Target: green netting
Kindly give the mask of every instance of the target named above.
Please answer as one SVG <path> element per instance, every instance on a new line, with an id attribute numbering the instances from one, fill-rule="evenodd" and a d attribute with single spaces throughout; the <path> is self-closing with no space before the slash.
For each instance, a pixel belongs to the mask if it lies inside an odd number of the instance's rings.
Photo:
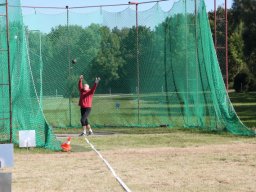
<path id="1" fill-rule="evenodd" d="M 52 132 L 51 128 L 45 119 L 41 105 L 42 99 L 42 92 L 40 88 L 41 84 L 40 78 L 42 74 L 42 60 L 38 60 L 34 61 L 30 58 L 27 37 L 25 27 L 22 20 L 21 8 L 15 8 L 9 7 L 9 28 L 10 58 L 11 83 L 12 87 L 11 89 L 12 93 L 12 142 L 18 145 L 19 139 L 19 130 L 36 130 L 36 147 L 45 147 L 54 150 L 60 150 L 60 143 Z M 7 37 L 6 24 L 6 11 L 5 9 L 6 5 L 4 0 L 0 1 L 1 6 L 0 11 L 1 15 L 0 26 L 1 31 L 0 35 L 1 39 L 0 43 L 1 67 L 1 84 L 0 88 L 1 96 L 0 103 L 1 107 L 0 112 L 1 116 L 0 133 L 0 142 L 6 142 L 10 141 L 10 121 L 9 92 L 8 67 Z M 19 1 L 11 1 L 13 6 L 20 6 Z M 37 66 L 32 66 L 31 63 L 37 63 Z"/>
<path id="2" fill-rule="evenodd" d="M 9 126 L 10 128 L 9 119 L 9 113 L 10 109 L 9 104 L 9 97 L 8 78 L 8 66 L 3 63 L 7 63 L 7 55 L 5 50 L 7 50 L 7 45 L 5 44 L 0 44 L 0 92 L 0 136 L 1 134 L 0 140 L 8 140 L 10 137 L 10 133 Z M 4 33 L 5 32 L 5 28 L 1 26 L 5 26 L 6 21 L 4 19 L 0 18 L 0 34 Z M 4 36 L 0 35 L 0 42 L 6 42 L 6 36 Z M 4 9 L 0 6 L 0 13 L 2 13 Z"/>
<path id="3" fill-rule="evenodd" d="M 197 128 L 220 131 L 225 130 L 238 135 L 254 135 L 254 132 L 243 125 L 236 114 L 227 94 L 222 77 L 213 43 L 205 6 L 204 0 L 180 0 L 168 11 L 163 11 L 160 3 L 152 4 L 152 8 L 136 13 L 134 7 L 130 6 L 120 12 L 109 12 L 101 8 L 90 11 L 90 9 L 49 10 L 36 8 L 32 14 L 23 16 L 23 25 L 19 7 L 14 7 L 19 4 L 14 0 L 10 5 L 11 12 L 10 31 L 12 76 L 13 110 L 13 138 L 17 143 L 17 131 L 21 129 L 36 129 L 38 146 L 46 146 L 54 148 L 59 146 L 49 126 L 58 127 L 80 127 L 80 109 L 78 105 L 79 92 L 76 87 L 80 74 L 84 75 L 86 82 L 92 86 L 96 76 L 101 77 L 101 81 L 96 91 L 93 102 L 93 106 L 89 121 L 92 126 L 97 127 L 109 126 L 114 127 L 156 127 L 163 126 L 174 127 Z M 8 116 L 8 88 L 1 86 L 1 117 Z M 6 75 L 6 55 L 1 52 L 1 82 L 9 81 Z M 9 134 L 9 121 L 1 121 L 1 129 L 0 134 Z M 4 20 L 1 20 L 1 42 L 6 41 L 4 30 Z M 77 64 L 72 64 L 71 60 L 76 58 Z M 136 16 L 139 20 L 136 28 Z M 6 46 L 2 42 L 1 46 Z"/>

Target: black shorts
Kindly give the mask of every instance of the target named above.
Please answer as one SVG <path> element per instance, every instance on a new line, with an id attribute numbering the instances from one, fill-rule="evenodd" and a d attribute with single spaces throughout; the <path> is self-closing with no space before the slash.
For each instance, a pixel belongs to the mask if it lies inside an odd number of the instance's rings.
<path id="1" fill-rule="evenodd" d="M 91 111 L 91 108 L 83 108 L 79 109 L 81 110 L 81 121 L 80 119 L 82 126 L 87 126 L 89 124 L 88 119 L 88 117 Z"/>

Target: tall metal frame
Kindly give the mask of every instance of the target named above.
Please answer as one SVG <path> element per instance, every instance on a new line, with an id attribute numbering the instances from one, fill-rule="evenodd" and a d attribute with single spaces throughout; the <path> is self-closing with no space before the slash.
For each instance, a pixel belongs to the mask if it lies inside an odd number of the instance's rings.
<path id="1" fill-rule="evenodd" d="M 227 1 L 229 0 L 224 0 L 224 8 L 225 12 L 223 17 L 218 17 L 217 12 L 217 5 L 216 0 L 214 0 L 214 43 L 217 55 L 218 55 L 218 50 L 225 50 L 225 74 L 222 74 L 223 76 L 225 75 L 225 80 L 226 90 L 230 89 L 229 88 L 229 77 L 228 68 L 229 70 L 228 61 L 228 16 Z M 224 22 L 225 26 L 225 45 L 223 46 L 218 46 L 217 26 L 217 24 L 218 22 Z"/>
<path id="2" fill-rule="evenodd" d="M 138 23 L 138 7 L 139 3 L 137 2 L 128 2 L 129 4 L 137 6 L 136 7 L 136 55 L 137 71 L 137 90 L 136 88 L 137 93 L 138 109 L 138 125 L 140 122 L 140 73 L 139 56 L 139 40 Z"/>
<path id="3" fill-rule="evenodd" d="M 11 78 L 11 73 L 10 56 L 10 42 L 9 25 L 9 18 L 8 11 L 9 13 L 8 6 L 8 0 L 6 0 L 5 8 L 6 12 L 5 16 L 6 18 L 6 35 L 7 55 L 8 72 L 8 81 L 9 97 L 9 115 L 10 131 L 10 143 L 12 143 L 12 137 L 13 133 L 12 128 L 12 94 L 11 87 L 12 89 Z"/>
<path id="4" fill-rule="evenodd" d="M 226 71 L 225 74 L 226 78 L 225 83 L 227 91 L 228 89 L 228 34 L 228 27 L 227 6 L 227 0 L 223 0 L 225 1 L 225 46 L 223 47 L 218 47 L 217 40 L 217 24 L 218 20 L 216 12 L 217 9 L 216 4 L 216 0 L 214 0 L 214 43 L 216 51 L 219 49 L 224 49 L 225 51 L 225 67 Z M 139 62 L 139 41 L 138 20 L 138 5 L 141 4 L 157 2 L 166 1 L 170 1 L 168 0 L 152 0 L 154 1 L 142 2 L 128 2 L 128 4 L 137 6 L 136 7 L 136 51 L 137 73 L 137 84 L 138 106 L 138 124 L 140 121 L 140 84 L 139 69 L 140 71 Z M 10 128 L 10 142 L 12 142 L 12 95 L 11 90 L 10 57 L 9 35 L 8 5 L 8 0 L 6 0 L 6 30 L 7 42 L 8 62 L 8 66 L 9 96 Z M 43 8 L 62 9 L 66 9 L 67 13 L 67 28 L 69 28 L 69 9 L 84 8 L 109 6 L 113 6 L 128 5 L 126 4 L 116 4 L 114 5 L 102 5 L 94 6 L 74 7 L 70 7 L 66 6 L 65 8 L 57 7 L 39 7 L 25 6 L 21 6 L 19 7 L 34 8 Z M 70 49 L 68 46 L 68 71 L 70 77 Z M 69 113 L 70 127 L 72 122 L 71 119 L 71 98 L 69 98 Z"/>
<path id="5" fill-rule="evenodd" d="M 138 5 L 141 4 L 154 3 L 158 2 L 171 1 L 169 0 L 150 0 L 152 1 L 140 2 L 130 2 L 123 4 L 114 4 L 102 5 L 90 6 L 70 7 L 69 6 L 63 7 L 54 7 L 30 6 L 19 6 L 18 7 L 25 8 L 30 8 L 34 9 L 38 8 L 43 9 L 43 8 L 50 9 L 66 9 L 67 21 L 67 29 L 69 32 L 69 10 L 71 9 L 86 8 L 105 7 L 116 6 L 131 5 L 135 5 L 136 7 L 136 52 L 137 72 L 137 90 L 138 99 L 137 97 L 138 103 L 138 125 L 140 121 L 140 82 L 139 69 L 140 71 L 139 62 L 139 42 L 138 17 Z M 71 66 L 70 61 L 71 63 L 70 52 L 70 48 L 68 44 L 68 75 L 70 78 L 71 72 Z M 71 107 L 71 98 L 69 98 L 69 125 L 72 126 Z M 18 6 L 12 6 L 12 7 L 16 7 Z"/>
<path id="6" fill-rule="evenodd" d="M 67 56 L 68 64 L 68 80 L 72 79 L 71 78 L 71 54 L 70 45 L 69 30 L 69 6 L 66 6 L 66 10 L 67 24 L 68 41 L 67 52 L 68 52 Z M 71 128 L 72 124 L 72 117 L 71 112 L 72 114 L 71 107 L 71 101 L 72 97 L 70 93 L 69 98 L 69 125 Z"/>

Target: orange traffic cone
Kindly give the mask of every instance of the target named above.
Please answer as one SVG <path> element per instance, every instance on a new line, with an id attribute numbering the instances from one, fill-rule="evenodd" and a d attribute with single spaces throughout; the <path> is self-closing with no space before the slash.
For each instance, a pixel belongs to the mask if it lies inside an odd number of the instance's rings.
<path id="1" fill-rule="evenodd" d="M 68 137 L 67 142 L 66 142 L 62 144 L 61 145 L 62 150 L 66 152 L 69 152 L 71 149 L 71 137 Z"/>

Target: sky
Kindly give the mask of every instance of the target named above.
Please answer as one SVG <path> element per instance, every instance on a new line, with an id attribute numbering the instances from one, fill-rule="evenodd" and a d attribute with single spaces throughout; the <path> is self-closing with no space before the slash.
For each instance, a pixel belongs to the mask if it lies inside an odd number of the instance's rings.
<path id="1" fill-rule="evenodd" d="M 65 7 L 67 4 L 69 7 L 86 6 L 103 5 L 124 4 L 128 4 L 129 0 L 21 0 L 21 5 L 24 6 L 33 6 L 54 7 Z M 172 0 L 165 2 L 161 2 L 160 5 L 163 9 L 167 9 L 168 10 L 172 7 L 173 3 L 174 2 L 179 0 Z M 128 6 L 121 6 L 115 7 L 117 6 L 113 7 L 104 7 L 104 10 L 117 12 L 120 11 L 124 10 Z M 214 9 L 214 0 L 205 0 L 207 11 L 210 11 Z M 149 3 L 147 4 L 139 5 L 139 10 L 143 11 L 144 10 L 148 9 L 153 6 L 153 3 Z M 216 0 L 217 6 L 224 6 L 225 0 Z M 29 9 L 23 9 L 23 14 L 28 14 L 35 10 Z M 232 6 L 233 0 L 227 0 L 227 7 L 229 8 Z M 153 0 L 136 0 L 133 2 L 144 2 L 151 1 Z M 39 10 L 43 12 L 46 10 Z M 135 7 L 136 6 L 131 6 L 131 8 Z M 57 10 L 60 12 L 63 10 Z"/>
<path id="2" fill-rule="evenodd" d="M 46 33 L 50 31 L 54 27 L 60 25 L 66 25 L 66 21 L 67 21 L 65 16 L 67 12 L 65 8 L 66 6 L 73 7 L 107 5 L 127 4 L 124 6 L 113 6 L 103 7 L 102 9 L 109 12 L 119 12 L 124 10 L 129 7 L 135 10 L 136 6 L 134 5 L 128 5 L 129 0 L 21 0 L 21 6 L 50 7 L 60 7 L 64 9 L 42 9 L 38 8 L 34 9 L 28 8 L 23 8 L 23 20 L 30 30 L 39 30 Z M 99 8 L 89 9 L 71 9 L 72 17 L 70 17 L 70 23 L 79 25 L 84 26 L 91 24 L 91 22 L 96 23 L 101 23 L 100 17 L 97 17 L 97 13 L 98 15 L 100 10 Z M 164 11 L 168 11 L 172 8 L 173 4 L 180 0 L 169 0 L 164 2 L 160 2 L 159 5 Z M 141 4 L 137 7 L 139 11 L 143 11 L 149 9 L 157 3 L 151 3 Z M 205 0 L 207 11 L 210 11 L 214 9 L 214 0 Z M 217 7 L 220 6 L 224 6 L 225 0 L 216 0 Z M 82 19 L 81 16 L 80 12 L 87 13 L 93 13 Z M 121 20 L 118 26 L 122 28 L 124 23 L 125 27 L 129 21 L 124 22 Z M 139 3 L 152 1 L 154 0 L 131 0 Z M 227 0 L 229 9 L 232 5 L 232 0 Z M 193 4 L 193 0 L 186 0 L 192 2 Z M 73 19 L 78 18 L 80 19 Z"/>

